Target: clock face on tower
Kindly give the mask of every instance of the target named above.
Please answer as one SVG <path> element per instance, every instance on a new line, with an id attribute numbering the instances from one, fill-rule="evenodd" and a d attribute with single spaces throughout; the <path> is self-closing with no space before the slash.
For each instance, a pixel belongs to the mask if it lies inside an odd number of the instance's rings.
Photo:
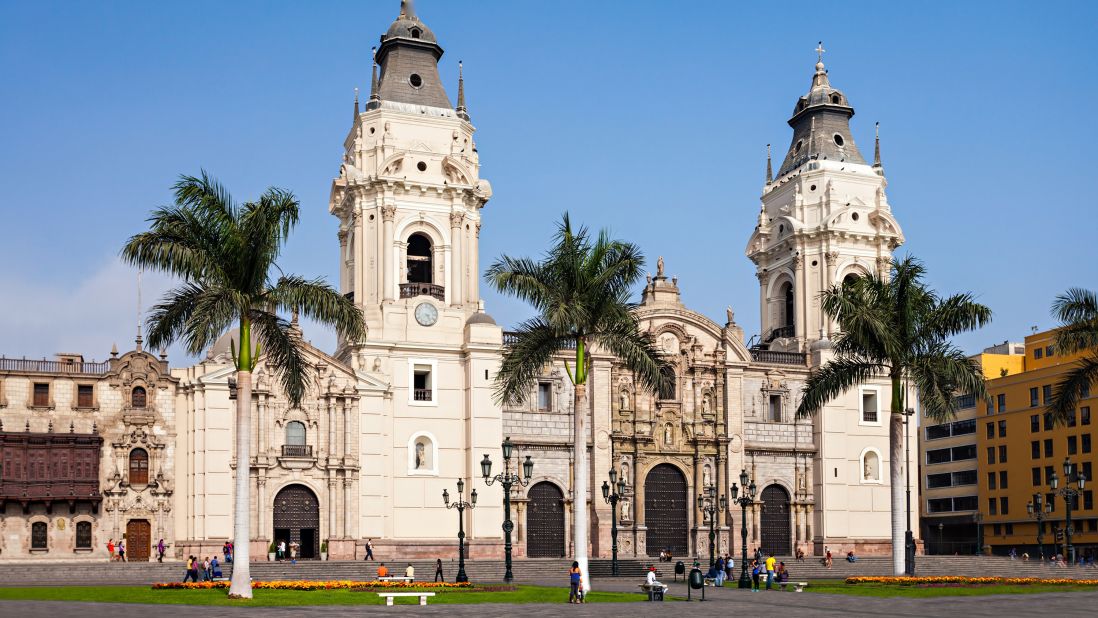
<path id="1" fill-rule="evenodd" d="M 421 303 L 415 308 L 414 313 L 416 320 L 421 326 L 431 326 L 436 323 L 438 316 L 438 310 L 433 304 L 426 302 Z"/>

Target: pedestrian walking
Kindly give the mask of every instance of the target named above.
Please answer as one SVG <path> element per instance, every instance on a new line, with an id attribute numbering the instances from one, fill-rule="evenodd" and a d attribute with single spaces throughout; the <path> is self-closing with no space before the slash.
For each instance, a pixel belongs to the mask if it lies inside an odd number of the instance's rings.
<path id="1" fill-rule="evenodd" d="M 159 563 L 162 563 L 165 554 L 166 546 L 162 537 L 157 544 L 157 559 Z"/>
<path id="2" fill-rule="evenodd" d="M 212 579 L 222 578 L 223 576 L 220 566 L 217 559 L 216 555 L 211 558 L 210 563 L 210 568 Z"/>
<path id="3" fill-rule="evenodd" d="M 775 574 L 776 560 L 772 554 L 768 553 L 767 558 L 765 561 L 766 583 L 766 589 L 771 591 Z"/>
<path id="4" fill-rule="evenodd" d="M 286 542 L 284 541 L 280 541 L 277 550 L 277 560 L 280 562 L 284 560 L 286 555 Z"/>
<path id="5" fill-rule="evenodd" d="M 444 582 L 443 567 L 441 558 L 436 559 L 436 565 L 435 576 L 434 581 L 439 582 L 439 581 Z"/>
<path id="6" fill-rule="evenodd" d="M 374 556 L 373 551 L 372 539 L 368 539 L 366 545 L 366 555 L 364 559 L 368 561 L 371 560 L 375 560 Z"/>
<path id="7" fill-rule="evenodd" d="M 195 583 L 198 583 L 197 575 L 197 571 L 195 567 L 196 559 L 194 556 L 188 556 L 186 563 L 186 569 L 183 583 L 187 583 L 189 580 Z"/>
<path id="8" fill-rule="evenodd" d="M 202 581 L 209 581 L 212 579 L 212 575 L 210 565 L 210 561 L 209 556 L 203 560 L 202 565 Z"/>
<path id="9" fill-rule="evenodd" d="M 108 552 L 108 561 L 110 562 L 115 560 L 115 546 L 112 538 L 108 540 L 106 547 Z"/>
<path id="10" fill-rule="evenodd" d="M 752 592 L 758 592 L 760 586 L 761 568 L 762 568 L 758 561 L 753 560 L 751 564 Z"/>
<path id="11" fill-rule="evenodd" d="M 118 551 L 119 561 L 126 562 L 125 553 L 125 544 L 124 540 L 119 542 L 118 547 Z"/>
<path id="12" fill-rule="evenodd" d="M 569 570 L 569 580 L 570 584 L 569 603 L 574 604 L 579 602 L 579 589 L 581 582 L 581 572 L 578 561 L 574 561 Z"/>

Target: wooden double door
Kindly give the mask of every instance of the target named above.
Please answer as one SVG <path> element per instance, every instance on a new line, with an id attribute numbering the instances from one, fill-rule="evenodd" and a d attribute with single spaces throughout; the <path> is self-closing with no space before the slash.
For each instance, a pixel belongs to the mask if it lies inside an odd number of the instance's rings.
<path id="1" fill-rule="evenodd" d="M 126 551 L 126 560 L 133 562 L 145 562 L 149 561 L 151 553 L 151 525 L 148 520 L 141 519 L 137 520 L 130 520 L 127 522 L 125 543 Z"/>

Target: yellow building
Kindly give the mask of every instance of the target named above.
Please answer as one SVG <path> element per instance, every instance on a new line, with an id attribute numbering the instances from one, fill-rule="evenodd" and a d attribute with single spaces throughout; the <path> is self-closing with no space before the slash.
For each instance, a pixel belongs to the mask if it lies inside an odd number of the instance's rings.
<path id="1" fill-rule="evenodd" d="M 1051 399 L 1055 386 L 1083 354 L 1061 356 L 1054 348 L 1056 331 L 1046 331 L 1025 337 L 1024 369 L 988 381 L 991 402 L 978 406 L 982 413 L 977 420 L 977 458 L 979 473 L 978 505 L 982 524 L 983 542 L 996 554 L 1007 554 L 1014 548 L 1019 555 L 1026 552 L 1035 557 L 1038 553 L 1038 524 L 1027 506 L 1037 494 L 1046 508 L 1043 539 L 1045 556 L 1064 551 L 1062 533 L 1066 528 L 1067 511 L 1063 489 L 1078 491 L 1072 507 L 1073 540 L 1078 556 L 1098 556 L 1098 512 L 1095 508 L 1092 490 L 1065 478 L 1064 462 L 1069 460 L 1086 479 L 1092 478 L 1096 454 L 1094 443 L 1097 424 L 1092 419 L 1092 409 L 1098 404 L 1090 392 L 1080 401 L 1076 411 L 1065 423 L 1054 425 L 1045 414 L 1045 406 Z M 1060 493 L 1052 490 L 1051 481 L 1054 474 L 1058 477 Z M 1054 550 L 1059 535 L 1060 548 Z"/>
<path id="2" fill-rule="evenodd" d="M 979 546 L 978 519 L 978 486 L 980 479 L 978 468 L 977 427 L 979 411 L 983 409 L 972 395 L 959 396 L 956 417 L 947 422 L 936 423 L 924 417 L 920 429 L 920 503 L 922 528 L 920 537 L 928 554 L 976 554 Z M 983 369 L 985 378 L 990 379 L 1022 372 L 1024 363 L 1024 343 L 1004 342 L 972 357 Z"/>

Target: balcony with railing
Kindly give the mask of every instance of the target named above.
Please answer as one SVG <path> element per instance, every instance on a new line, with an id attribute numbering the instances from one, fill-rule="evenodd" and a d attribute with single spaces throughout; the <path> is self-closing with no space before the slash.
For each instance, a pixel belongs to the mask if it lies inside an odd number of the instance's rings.
<path id="1" fill-rule="evenodd" d="M 427 402 L 432 401 L 432 389 L 418 389 L 413 389 L 413 395 L 414 401 L 420 401 Z"/>
<path id="2" fill-rule="evenodd" d="M 298 445 L 284 444 L 281 448 L 282 457 L 293 458 L 313 458 L 313 450 L 311 445 Z"/>
<path id="3" fill-rule="evenodd" d="M 507 331 L 503 333 L 503 344 L 506 346 L 514 346 L 518 341 L 519 337 L 519 333 L 512 331 Z M 562 342 L 561 349 L 568 349 L 572 350 L 576 348 L 576 343 L 574 339 L 572 339 Z"/>
<path id="4" fill-rule="evenodd" d="M 400 299 L 411 298 L 419 296 L 429 296 L 440 301 L 445 301 L 445 286 L 429 283 L 402 283 L 400 286 Z"/>
<path id="5" fill-rule="evenodd" d="M 805 353 L 797 352 L 775 351 L 756 348 L 752 348 L 750 351 L 753 362 L 772 364 L 804 366 L 807 361 L 807 356 Z"/>
<path id="6" fill-rule="evenodd" d="M 108 372 L 110 367 L 109 361 L 99 362 L 56 361 L 0 357 L 0 372 L 11 372 L 80 374 L 104 374 Z"/>
<path id="7" fill-rule="evenodd" d="M 784 338 L 791 338 L 796 336 L 796 329 L 795 325 L 787 325 L 771 329 L 764 339 L 764 343 L 769 343 L 777 339 Z"/>

